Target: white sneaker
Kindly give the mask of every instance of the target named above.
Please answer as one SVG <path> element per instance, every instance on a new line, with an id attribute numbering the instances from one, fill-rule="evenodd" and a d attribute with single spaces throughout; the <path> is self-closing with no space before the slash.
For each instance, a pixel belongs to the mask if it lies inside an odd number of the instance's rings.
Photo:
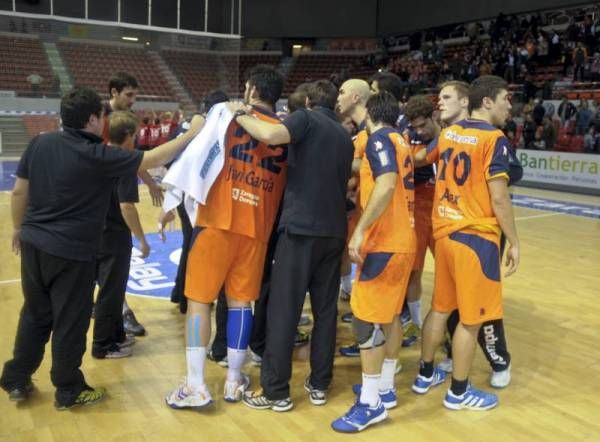
<path id="1" fill-rule="evenodd" d="M 490 385 L 495 388 L 503 388 L 507 387 L 510 383 L 511 379 L 511 367 L 510 363 L 507 369 L 497 372 L 493 370 L 490 379 Z"/>
<path id="2" fill-rule="evenodd" d="M 241 373 L 240 376 L 240 380 L 231 382 L 227 380 L 224 385 L 224 401 L 232 403 L 239 402 L 243 399 L 244 394 L 250 385 L 250 379 L 248 375 Z"/>
<path id="3" fill-rule="evenodd" d="M 443 371 L 450 373 L 453 371 L 453 360 L 449 358 L 446 358 L 440 362 L 437 367 Z"/>
<path id="4" fill-rule="evenodd" d="M 194 392 L 187 384 L 185 378 L 183 382 L 179 387 L 168 394 L 165 399 L 167 405 L 174 409 L 184 409 L 188 408 L 196 410 L 200 410 L 208 406 L 213 403 L 210 393 L 205 385 Z"/>

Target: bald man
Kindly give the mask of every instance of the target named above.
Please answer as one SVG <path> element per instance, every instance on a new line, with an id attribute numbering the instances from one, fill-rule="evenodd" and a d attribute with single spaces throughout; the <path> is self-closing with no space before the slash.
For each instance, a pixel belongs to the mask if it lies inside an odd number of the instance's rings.
<path id="1" fill-rule="evenodd" d="M 358 133 L 353 139 L 354 143 L 353 177 L 349 186 L 349 191 L 354 194 L 357 189 L 360 160 L 364 152 L 368 136 L 365 129 L 366 103 L 371 94 L 370 88 L 367 82 L 361 79 L 349 79 L 343 83 L 339 90 L 336 106 L 336 111 L 341 118 L 350 118 L 357 127 Z M 352 289 L 351 265 L 347 250 L 345 250 L 342 260 L 340 292 L 340 299 L 348 302 Z M 348 211 L 348 240 L 360 216 L 359 209 L 356 207 Z M 340 351 L 343 356 L 358 357 L 360 353 L 357 345 L 341 346 Z M 342 316 L 342 322 L 352 322 L 352 313 L 347 313 Z M 356 206 L 354 200 L 352 205 Z"/>

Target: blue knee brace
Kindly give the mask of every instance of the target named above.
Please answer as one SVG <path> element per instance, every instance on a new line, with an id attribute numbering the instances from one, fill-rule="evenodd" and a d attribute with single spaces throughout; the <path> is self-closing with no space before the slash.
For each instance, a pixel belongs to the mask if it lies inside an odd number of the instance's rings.
<path id="1" fill-rule="evenodd" d="M 240 350 L 244 350 L 248 348 L 253 325 L 253 320 L 252 309 L 249 307 L 244 307 L 240 308 L 228 308 L 227 331 L 227 344 L 228 348 Z"/>

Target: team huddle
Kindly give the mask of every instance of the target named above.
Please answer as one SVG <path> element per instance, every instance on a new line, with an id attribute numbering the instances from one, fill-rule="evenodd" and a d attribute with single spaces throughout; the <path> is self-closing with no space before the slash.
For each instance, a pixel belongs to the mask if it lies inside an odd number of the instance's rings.
<path id="1" fill-rule="evenodd" d="M 250 408 L 286 411 L 293 407 L 289 392 L 294 335 L 307 290 L 310 294 L 315 325 L 312 338 L 311 373 L 304 385 L 313 405 L 325 405 L 332 376 L 339 283 L 350 299 L 355 346 L 361 357 L 362 381 L 351 387 L 357 399 L 346 414 L 330 424 L 338 432 L 355 433 L 386 419 L 398 402 L 394 379 L 403 338 L 402 311 L 408 311 L 421 336 L 420 366 L 411 390 L 422 395 L 451 378 L 442 403 L 448 409 L 488 410 L 498 405 L 498 396 L 472 387 L 468 378 L 478 339 L 492 367 L 491 386 L 501 389 L 510 383 L 510 356 L 505 348 L 500 268 L 506 239 L 506 277 L 518 270 L 519 244 L 508 186 L 519 180 L 522 170 L 502 129 L 511 109 L 507 83 L 496 76 L 481 76 L 470 85 L 456 81 L 443 84 L 438 95 L 439 121 L 434 117 L 434 105 L 428 96 L 413 96 L 401 111 L 397 76 L 381 72 L 369 81 L 351 78 L 338 87 L 324 80 L 302 85 L 289 99 L 290 113 L 283 121 L 274 112 L 284 81 L 274 68 L 262 65 L 249 70 L 243 103 L 230 102 L 220 108 L 231 114 L 222 145 L 224 162 L 195 218 L 185 274 L 186 319 L 185 324 L 186 377 L 182 384 L 167 395 L 166 404 L 175 409 L 203 409 L 214 402 L 203 375 L 211 333 L 211 306 L 222 290 L 227 300 L 227 372 L 223 396 L 225 402 L 242 402 Z M 86 158 L 85 170 L 97 169 L 92 178 L 78 177 L 98 192 L 97 217 L 106 216 L 111 181 L 168 162 L 196 136 L 203 137 L 202 120 L 196 117 L 187 133 L 149 152 L 113 149 L 102 144 L 96 97 L 83 95 L 64 101 L 61 111 L 66 132 L 77 139 L 76 151 Z M 32 325 L 42 315 L 36 310 L 44 290 L 53 296 L 46 273 L 24 277 L 25 302 L 12 361 L 6 363 L 0 384 L 14 397 L 32 391 L 31 374 L 38 368 L 51 327 L 65 329 L 58 317 L 41 332 Z M 46 219 L 29 212 L 50 203 L 29 196 L 13 216 L 25 264 L 60 267 L 74 258 L 62 248 L 46 249 L 59 238 L 38 239 Z M 87 386 L 79 369 L 89 319 L 78 322 L 77 356 L 65 362 L 62 351 L 53 351 L 53 381 L 57 388 L 57 409 L 98 401 L 104 393 Z M 250 377 L 242 371 L 255 324 L 252 303 L 262 298 L 270 290 L 266 317 L 260 388 L 250 392 Z M 83 313 L 90 309 L 95 276 L 93 271 L 94 239 L 89 232 L 73 271 L 86 276 L 64 282 L 69 290 L 83 283 L 86 299 Z M 29 147 L 18 172 L 17 196 L 33 192 L 43 151 Z M 431 310 L 422 322 L 420 315 L 421 280 L 427 249 L 434 255 L 435 273 Z M 25 355 L 19 336 L 35 333 L 42 352 L 33 357 Z M 449 330 L 448 358 L 436 367 L 434 358 Z M 119 113 L 111 122 L 129 121 L 124 139 L 132 143 L 136 124 Z M 499 348 L 491 351 L 483 333 L 493 334 Z M 355 279 L 350 287 L 348 258 L 356 264 Z M 97 347 L 101 358 L 120 347 Z M 72 202 L 52 210 L 70 214 Z M 122 296 L 112 308 L 118 316 L 123 300 Z M 117 344 L 125 338 L 121 327 Z M 52 348 L 60 346 L 55 335 Z M 285 302 L 277 294 L 287 292 Z"/>
<path id="2" fill-rule="evenodd" d="M 400 114 L 398 99 L 382 88 L 389 79 L 382 75 L 378 81 L 350 80 L 341 85 L 335 105 L 340 119 L 351 118 L 360 131 L 355 137 L 349 195 L 354 194 L 356 207 L 349 217 L 347 252 L 358 267 L 350 298 L 353 329 L 361 355 L 362 383 L 352 386 L 357 399 L 347 414 L 331 423 L 334 431 L 356 432 L 385 419 L 389 410 L 397 405 L 394 377 L 403 331 L 400 318 L 411 279 L 419 286 L 426 249 L 435 250 L 435 284 L 432 308 L 422 326 L 422 352 L 419 372 L 411 389 L 421 395 L 445 381 L 448 368 L 434 367 L 434 353 L 442 342 L 451 313 L 460 316 L 452 335 L 452 382 L 442 403 L 449 409 L 487 410 L 499 404 L 497 396 L 474 388 L 467 379 L 481 325 L 502 321 L 501 268 L 501 234 L 507 237 L 507 276 L 516 270 L 519 260 L 519 249 L 508 186 L 519 179 L 520 168 L 501 129 L 511 109 L 506 82 L 494 76 L 481 77 L 470 85 L 455 81 L 442 86 L 439 99 L 443 130 L 432 117 L 433 106 L 427 97 L 413 97 L 404 112 L 410 127 L 402 133 L 397 126 Z M 281 124 L 265 109 L 275 98 L 265 99 L 266 81 L 246 82 L 245 105 L 229 104 L 235 118 L 228 130 L 225 166 L 268 175 L 276 184 L 268 191 L 255 188 L 241 189 L 257 195 L 258 205 L 241 204 L 233 196 L 231 176 L 221 175 L 205 206 L 199 208 L 195 238 L 189 257 L 194 270 L 188 270 L 186 295 L 193 305 L 186 324 L 188 372 L 183 384 L 166 397 L 170 407 L 202 409 L 213 401 L 204 381 L 203 370 L 210 333 L 210 306 L 223 285 L 229 306 L 227 331 L 228 369 L 223 398 L 229 402 L 241 401 L 251 408 L 287 411 L 293 407 L 287 387 L 287 397 L 269 393 L 269 380 L 261 373 L 262 390 L 249 391 L 250 378 L 241 371 L 252 326 L 251 302 L 258 298 L 266 247 L 285 182 L 286 164 L 282 153 L 276 171 L 264 170 L 265 159 L 289 142 L 288 155 L 303 155 L 287 123 Z M 325 405 L 327 386 L 316 388 L 309 376 L 305 386 L 312 404 Z M 506 364 L 492 373 L 491 386 L 504 388 L 510 380 L 510 365 Z M 311 101 L 320 85 L 302 85 L 307 109 L 318 110 Z M 252 155 L 239 155 L 244 141 Z M 266 355 L 270 348 L 268 328 Z M 289 173 L 299 164 L 290 164 Z"/>

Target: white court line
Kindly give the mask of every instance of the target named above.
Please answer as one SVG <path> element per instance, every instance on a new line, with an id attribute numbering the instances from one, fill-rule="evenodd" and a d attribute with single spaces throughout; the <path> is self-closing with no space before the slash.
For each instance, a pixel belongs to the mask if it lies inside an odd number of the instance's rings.
<path id="1" fill-rule="evenodd" d="M 0 284 L 7 284 L 16 283 L 21 281 L 21 279 L 12 279 L 10 280 L 0 280 Z"/>
<path id="2" fill-rule="evenodd" d="M 552 212 L 554 213 L 549 213 L 534 215 L 520 217 L 516 217 L 515 220 L 518 221 L 524 220 L 541 218 L 550 217 L 561 215 L 566 215 L 565 213 L 559 212 Z"/>

